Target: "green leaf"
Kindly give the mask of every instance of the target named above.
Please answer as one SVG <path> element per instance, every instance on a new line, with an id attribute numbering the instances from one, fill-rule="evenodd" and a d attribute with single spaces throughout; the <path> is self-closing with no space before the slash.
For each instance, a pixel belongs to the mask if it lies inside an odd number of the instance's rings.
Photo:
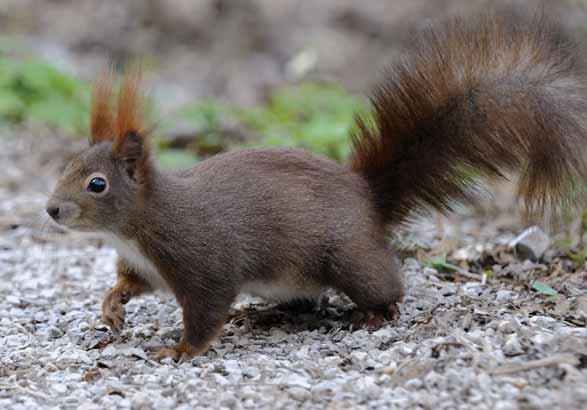
<path id="1" fill-rule="evenodd" d="M 457 272 L 461 270 L 461 268 L 455 265 L 449 263 L 438 261 L 430 261 L 430 266 L 439 271 L 442 271 Z"/>
<path id="2" fill-rule="evenodd" d="M 437 270 L 438 271 L 442 271 L 457 272 L 461 270 L 461 268 L 455 265 L 446 262 L 446 255 L 442 255 L 437 259 L 424 261 L 424 264 L 433 268 Z"/>
<path id="3" fill-rule="evenodd" d="M 543 282 L 539 281 L 534 281 L 532 284 L 532 288 L 538 292 L 546 296 L 552 297 L 553 298 L 557 298 L 558 296 L 558 292 L 554 289 L 548 285 Z"/>

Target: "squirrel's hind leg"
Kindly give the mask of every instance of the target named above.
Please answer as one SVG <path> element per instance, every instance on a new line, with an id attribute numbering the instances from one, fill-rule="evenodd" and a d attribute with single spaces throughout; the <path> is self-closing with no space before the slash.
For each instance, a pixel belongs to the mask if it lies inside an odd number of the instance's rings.
<path id="1" fill-rule="evenodd" d="M 152 290 L 151 286 L 136 272 L 123 261 L 120 257 L 117 262 L 117 284 L 105 295 L 102 305 L 102 319 L 112 330 L 116 332 L 120 331 L 123 325 L 126 312 L 124 306 L 131 298 Z"/>

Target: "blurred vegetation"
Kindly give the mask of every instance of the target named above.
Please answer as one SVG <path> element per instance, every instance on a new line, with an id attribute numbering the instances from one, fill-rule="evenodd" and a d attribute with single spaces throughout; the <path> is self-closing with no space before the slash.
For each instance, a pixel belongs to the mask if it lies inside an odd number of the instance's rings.
<path id="1" fill-rule="evenodd" d="M 330 84 L 307 83 L 278 89 L 260 106 L 248 108 L 222 104 L 214 100 L 206 100 L 187 105 L 165 119 L 156 134 L 157 150 L 162 164 L 172 166 L 184 166 L 195 162 L 197 158 L 212 155 L 227 148 L 226 139 L 226 123 L 242 131 L 246 138 L 238 142 L 238 146 L 285 146 L 302 147 L 328 156 L 336 160 L 343 160 L 349 153 L 348 136 L 356 114 L 366 112 L 367 104 L 365 99 L 350 94 L 341 88 Z M 13 59 L 0 54 L 0 124 L 41 123 L 62 129 L 73 135 L 86 136 L 88 127 L 89 115 L 90 85 L 43 62 L 29 59 Z M 193 141 L 178 149 L 168 139 L 161 137 L 177 121 L 193 129 Z M 153 118 L 158 119 L 156 111 Z"/>
<path id="2" fill-rule="evenodd" d="M 240 117 L 243 122 L 257 132 L 261 137 L 257 144 L 265 146 L 291 146 L 302 147 L 328 156 L 337 160 L 343 160 L 349 153 L 348 136 L 353 126 L 354 118 L 358 113 L 365 114 L 367 110 L 366 100 L 356 96 L 350 95 L 341 88 L 332 85 L 310 84 L 304 84 L 299 86 L 285 88 L 280 90 L 270 97 L 266 105 L 253 110 L 240 112 Z"/>
<path id="3" fill-rule="evenodd" d="M 252 137 L 243 145 L 272 147 L 283 146 L 301 147 L 330 157 L 339 161 L 344 160 L 349 153 L 348 137 L 354 123 L 356 114 L 365 115 L 368 107 L 366 99 L 350 94 L 341 88 L 331 84 L 306 83 L 299 85 L 284 87 L 275 91 L 264 104 L 251 108 L 245 108 L 222 104 L 217 101 L 209 100 L 187 105 L 171 118 L 167 119 L 167 125 L 177 120 L 189 125 L 199 131 L 197 139 L 197 151 L 205 155 L 222 151 L 223 141 L 226 137 L 226 123 L 239 128 Z"/>
<path id="4" fill-rule="evenodd" d="M 18 124 L 28 122 L 42 123 L 61 128 L 73 133 L 83 132 L 88 129 L 89 111 L 89 98 L 90 94 L 88 85 L 77 79 L 60 71 L 45 63 L 38 61 L 17 61 L 0 57 L 0 123 Z"/>

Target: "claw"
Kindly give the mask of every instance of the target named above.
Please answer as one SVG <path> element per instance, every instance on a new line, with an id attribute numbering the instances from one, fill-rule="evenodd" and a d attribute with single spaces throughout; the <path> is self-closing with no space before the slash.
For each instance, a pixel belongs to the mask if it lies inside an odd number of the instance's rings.
<path id="1" fill-rule="evenodd" d="M 157 360 L 162 360 L 167 358 L 171 358 L 175 361 L 179 361 L 178 360 L 182 353 L 178 351 L 174 348 L 162 348 L 157 352 L 156 357 Z"/>
<path id="2" fill-rule="evenodd" d="M 205 351 L 205 349 L 200 351 L 185 342 L 180 342 L 179 344 L 173 347 L 169 348 L 161 348 L 156 354 L 156 360 L 162 360 L 167 358 L 171 358 L 177 362 L 182 362 L 191 360 L 195 356 Z"/>
<path id="3" fill-rule="evenodd" d="M 386 319 L 391 320 L 395 320 L 399 319 L 400 315 L 400 308 L 398 304 L 397 303 L 393 303 L 388 306 L 388 309 L 386 313 Z"/>
<path id="4" fill-rule="evenodd" d="M 384 325 L 386 321 L 390 321 L 398 319 L 400 315 L 399 307 L 397 303 L 393 303 L 388 306 L 387 311 L 354 311 L 351 320 L 353 325 L 359 328 L 364 327 L 370 330 L 375 330 L 380 328 Z"/>
<path id="5" fill-rule="evenodd" d="M 123 304 L 125 299 L 124 294 L 112 289 L 106 296 L 102 305 L 102 320 L 110 327 L 113 332 L 118 333 L 122 329 L 126 312 Z"/>
<path id="6" fill-rule="evenodd" d="M 385 318 L 383 314 L 379 312 L 366 311 L 364 312 L 353 313 L 353 315 L 351 318 L 354 326 L 358 328 L 366 328 L 370 330 L 374 330 L 380 328 L 385 322 Z"/>

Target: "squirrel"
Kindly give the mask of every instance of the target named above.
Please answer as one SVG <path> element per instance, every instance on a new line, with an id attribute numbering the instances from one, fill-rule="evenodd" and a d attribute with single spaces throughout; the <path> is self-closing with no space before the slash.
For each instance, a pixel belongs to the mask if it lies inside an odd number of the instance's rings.
<path id="1" fill-rule="evenodd" d="M 350 135 L 352 150 L 348 164 L 341 164 L 302 149 L 288 148 L 245 149 L 216 155 L 188 169 L 169 171 L 158 168 L 151 154 L 139 70 L 127 70 L 118 89 L 113 84 L 113 74 L 101 75 L 93 90 L 89 147 L 71 161 L 60 177 L 45 210 L 56 223 L 73 230 L 99 232 L 107 237 L 118 252 L 117 283 L 107 294 L 102 305 L 103 320 L 114 330 L 122 328 L 126 303 L 133 297 L 159 288 L 173 293 L 183 312 L 183 333 L 178 345 L 161 348 L 157 357 L 178 359 L 205 353 L 222 328 L 234 299 L 243 292 L 283 301 L 315 297 L 327 287 L 344 292 L 368 318 L 394 319 L 405 291 L 395 254 L 385 237 L 389 229 L 402 229 L 413 216 L 429 210 L 450 211 L 454 204 L 471 204 L 482 181 L 504 178 L 511 172 L 518 172 L 517 192 L 529 214 L 541 215 L 581 203 L 580 189 L 587 176 L 583 147 L 587 145 L 587 85 L 582 57 L 576 42 L 557 25 L 541 15 L 526 18 L 487 13 L 471 18 L 453 17 L 430 25 L 413 36 L 410 46 L 393 62 L 371 98 L 373 114 L 357 118 L 355 130 Z"/>

